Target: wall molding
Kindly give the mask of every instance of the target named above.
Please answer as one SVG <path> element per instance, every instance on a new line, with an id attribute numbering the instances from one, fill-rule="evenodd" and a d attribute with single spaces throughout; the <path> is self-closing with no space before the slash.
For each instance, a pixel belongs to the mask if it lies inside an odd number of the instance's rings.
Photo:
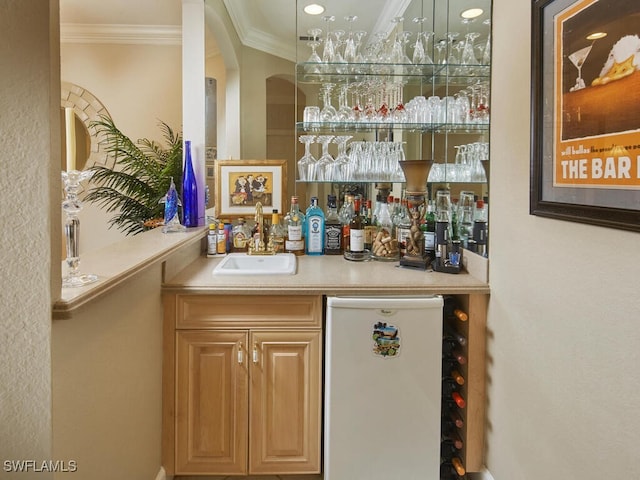
<path id="1" fill-rule="evenodd" d="M 133 44 L 156 45 L 182 45 L 182 27 L 178 25 L 142 25 L 120 24 L 80 24 L 62 23 L 60 27 L 60 43 L 91 44 Z"/>

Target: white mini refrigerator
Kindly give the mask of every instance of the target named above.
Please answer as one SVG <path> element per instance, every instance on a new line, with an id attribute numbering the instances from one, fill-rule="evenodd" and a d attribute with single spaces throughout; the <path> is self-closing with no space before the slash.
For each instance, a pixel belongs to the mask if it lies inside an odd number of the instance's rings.
<path id="1" fill-rule="evenodd" d="M 394 297 L 331 297 L 327 299 L 325 377 L 324 456 L 324 480 L 419 480 L 439 478 L 440 452 L 442 317 L 443 299 L 438 296 L 398 296 Z"/>

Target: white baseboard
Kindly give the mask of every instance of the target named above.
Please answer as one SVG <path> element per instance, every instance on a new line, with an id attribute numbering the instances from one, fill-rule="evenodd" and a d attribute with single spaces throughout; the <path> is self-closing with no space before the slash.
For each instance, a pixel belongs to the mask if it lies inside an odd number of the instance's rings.
<path id="1" fill-rule="evenodd" d="M 469 476 L 470 480 L 495 480 L 494 478 L 488 470 L 484 469 L 483 471 L 475 473 L 470 473 Z"/>
<path id="2" fill-rule="evenodd" d="M 155 480 L 167 480 L 167 476 L 165 471 L 163 467 L 161 466 L 159 471 L 155 478 Z"/>

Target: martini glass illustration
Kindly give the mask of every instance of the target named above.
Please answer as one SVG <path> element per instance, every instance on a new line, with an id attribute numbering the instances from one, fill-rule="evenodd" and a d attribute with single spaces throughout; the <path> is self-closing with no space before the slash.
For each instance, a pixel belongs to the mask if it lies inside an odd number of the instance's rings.
<path id="1" fill-rule="evenodd" d="M 592 48 L 593 44 L 592 44 L 569 55 L 569 59 L 572 63 L 578 70 L 578 75 L 576 79 L 576 84 L 572 87 L 571 87 L 570 91 L 576 91 L 585 88 L 585 83 L 581 75 L 581 71 L 582 67 Z"/>

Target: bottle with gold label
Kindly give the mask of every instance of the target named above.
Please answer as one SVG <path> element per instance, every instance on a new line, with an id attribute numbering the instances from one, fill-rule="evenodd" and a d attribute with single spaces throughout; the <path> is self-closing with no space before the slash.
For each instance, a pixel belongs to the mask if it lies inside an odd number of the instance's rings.
<path id="1" fill-rule="evenodd" d="M 233 226 L 232 235 L 233 240 L 232 245 L 232 250 L 235 252 L 243 252 L 247 251 L 248 243 L 250 235 L 250 230 L 246 224 L 244 217 L 239 217 L 237 224 Z"/>
<path id="2" fill-rule="evenodd" d="M 304 225 L 304 214 L 300 211 L 297 196 L 291 196 L 291 205 L 289 213 L 285 217 L 286 232 L 285 243 L 285 251 L 297 255 L 304 255 L 304 251 L 305 245 L 303 229 Z"/>

